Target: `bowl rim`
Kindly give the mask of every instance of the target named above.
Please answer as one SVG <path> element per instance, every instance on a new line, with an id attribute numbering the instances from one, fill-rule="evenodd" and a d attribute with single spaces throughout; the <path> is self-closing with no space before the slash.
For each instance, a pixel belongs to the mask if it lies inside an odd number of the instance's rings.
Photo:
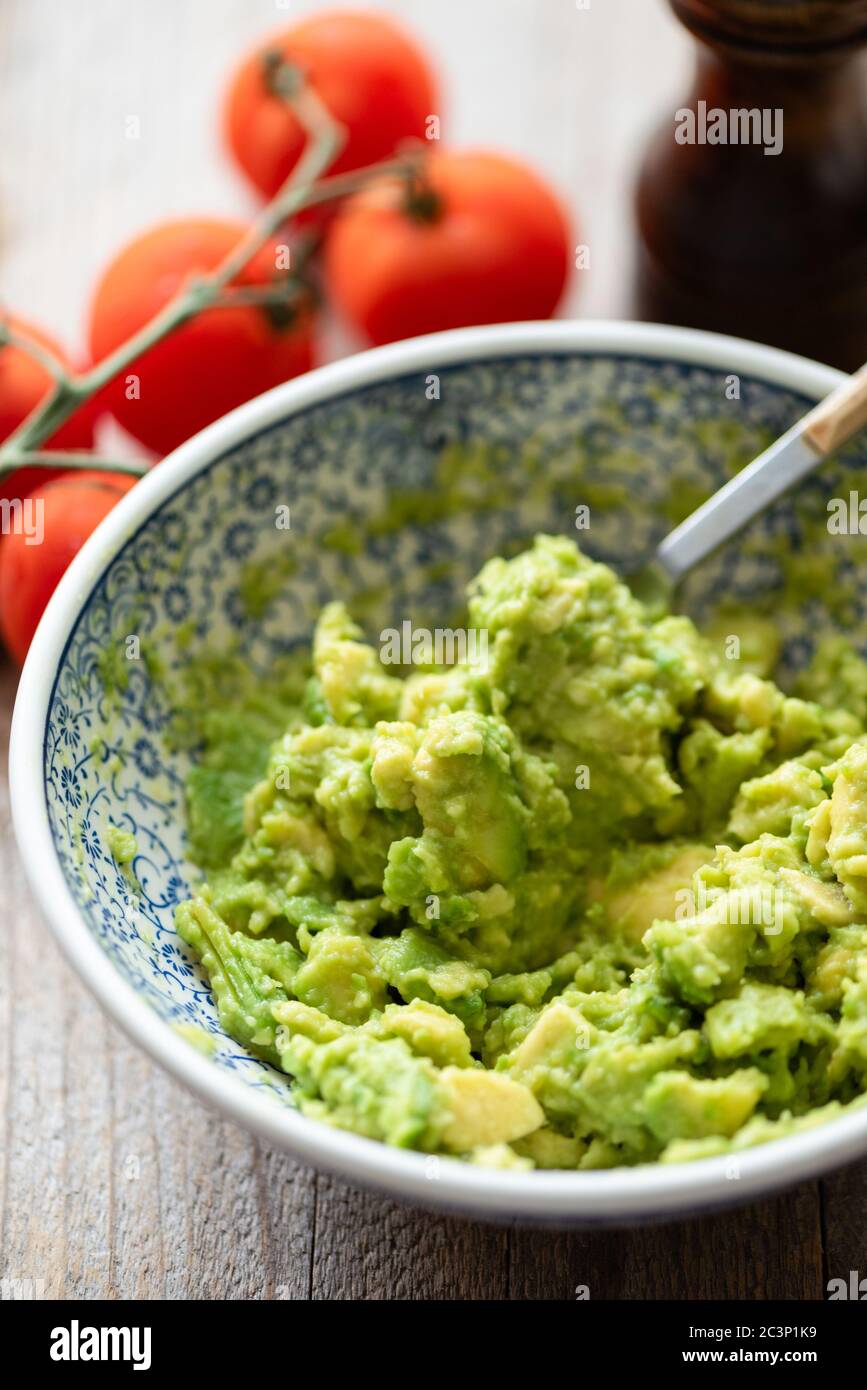
<path id="1" fill-rule="evenodd" d="M 14 709 L 10 746 L 10 792 L 15 833 L 31 890 L 63 953 L 107 1013 L 149 1056 L 208 1105 L 294 1157 L 353 1182 L 417 1204 L 492 1218 L 580 1224 L 625 1223 L 742 1202 L 854 1160 L 867 1152 L 867 1108 L 737 1154 L 736 1182 L 730 1156 L 598 1171 L 502 1171 L 398 1149 L 335 1128 L 283 1106 L 214 1064 L 161 1019 L 123 978 L 91 934 L 65 882 L 49 828 L 43 766 L 44 728 L 56 677 L 72 628 L 101 576 L 141 525 L 171 496 L 242 441 L 309 407 L 398 376 L 469 362 L 532 355 L 606 355 L 662 359 L 745 375 L 818 399 L 842 381 L 844 373 L 814 361 L 742 339 L 682 328 L 629 322 L 553 320 L 453 330 L 377 348 L 334 362 L 279 386 L 232 411 L 180 446 L 123 498 L 90 537 L 61 580 L 41 620 L 22 673 Z"/>

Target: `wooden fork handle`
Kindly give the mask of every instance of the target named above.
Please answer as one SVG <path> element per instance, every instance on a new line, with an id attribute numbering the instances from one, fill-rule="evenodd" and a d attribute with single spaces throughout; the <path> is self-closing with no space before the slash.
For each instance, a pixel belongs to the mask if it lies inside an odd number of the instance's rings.
<path id="1" fill-rule="evenodd" d="M 818 405 L 805 419 L 803 433 L 805 438 L 814 449 L 822 455 L 826 455 L 844 444 L 863 427 L 867 425 L 867 363 Z"/>

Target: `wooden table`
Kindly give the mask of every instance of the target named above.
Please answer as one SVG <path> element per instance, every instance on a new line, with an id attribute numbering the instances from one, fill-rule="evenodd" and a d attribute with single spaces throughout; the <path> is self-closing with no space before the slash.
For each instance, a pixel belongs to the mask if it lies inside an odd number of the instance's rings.
<path id="1" fill-rule="evenodd" d="M 31 1279 L 49 1296 L 65 1298 L 572 1298 L 576 1285 L 589 1285 L 591 1298 L 822 1298 L 828 1278 L 866 1269 L 867 1167 L 853 1169 L 744 1211 L 665 1227 L 589 1234 L 507 1230 L 425 1214 L 361 1193 L 297 1165 L 205 1111 L 144 1059 L 105 1018 L 63 962 L 31 904 L 12 839 L 4 769 L 0 774 L 0 1095 L 6 1131 L 0 1152 L 0 1278 Z M 216 146 L 213 111 L 220 80 L 240 49 L 270 26 L 318 5 L 246 0 L 92 0 L 5 0 L 0 15 L 0 269 L 4 300 L 80 346 L 82 309 L 96 271 L 121 240 L 156 218 L 193 211 L 244 214 L 253 206 Z M 379 0 L 422 34 L 447 76 L 444 129 L 456 143 L 495 144 L 525 156 L 550 174 L 577 213 L 592 264 L 578 276 L 567 310 L 595 317 L 627 313 L 630 265 L 629 188 L 635 161 L 652 120 L 684 89 L 690 47 L 661 4 L 642 0 L 591 0 L 587 11 L 566 0 Z M 0 744 L 5 752 L 16 677 L 0 665 Z M 127 117 L 140 117 L 140 139 L 127 139 Z M 330 332 L 331 350 L 347 346 L 343 334 Z"/>

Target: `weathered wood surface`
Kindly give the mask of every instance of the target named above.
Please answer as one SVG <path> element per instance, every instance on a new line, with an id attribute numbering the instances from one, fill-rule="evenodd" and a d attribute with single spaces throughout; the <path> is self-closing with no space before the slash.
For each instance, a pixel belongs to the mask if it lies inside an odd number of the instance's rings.
<path id="1" fill-rule="evenodd" d="M 514 1299 L 573 1297 L 577 1285 L 588 1285 L 592 1298 L 821 1297 L 827 1277 L 866 1267 L 867 1168 L 860 1167 L 744 1211 L 630 1232 L 512 1231 L 415 1212 L 305 1170 L 202 1109 L 145 1060 L 103 1016 L 62 960 L 30 901 L 12 841 L 4 768 L 0 770 L 0 1097 L 4 1129 L 0 1160 L 0 1277 L 35 1280 L 47 1295 L 65 1298 Z M 316 5 L 222 0 L 89 0 L 85 7 L 56 0 L 6 0 L 0 11 L 0 277 L 3 299 L 81 346 L 82 310 L 95 272 L 121 239 L 158 217 L 190 211 L 244 212 L 251 204 L 217 149 L 213 117 L 218 84 L 240 47 L 268 27 Z M 527 156 L 551 174 L 576 208 L 592 260 L 568 306 L 590 316 L 619 315 L 626 311 L 630 262 L 627 190 L 639 143 L 662 104 L 682 87 L 689 48 L 660 4 L 597 0 L 584 12 L 569 0 L 380 1 L 422 32 L 448 75 L 445 128 L 456 141 L 497 144 Z M 15 675 L 0 667 L 0 745 L 5 755 Z M 129 115 L 141 117 L 141 139 L 124 136 Z"/>

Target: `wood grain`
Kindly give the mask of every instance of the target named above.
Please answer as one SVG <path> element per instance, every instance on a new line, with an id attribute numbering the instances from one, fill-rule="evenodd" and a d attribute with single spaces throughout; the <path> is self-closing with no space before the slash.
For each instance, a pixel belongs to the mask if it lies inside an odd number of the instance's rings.
<path id="1" fill-rule="evenodd" d="M 61 1298 L 254 1299 L 568 1299 L 585 1283 L 593 1298 L 820 1297 L 827 1277 L 866 1267 L 867 1168 L 860 1166 L 747 1210 L 638 1231 L 578 1233 L 510 1230 L 415 1211 L 314 1174 L 205 1111 L 136 1052 L 102 1014 L 61 959 L 31 903 L 12 839 L 4 768 L 0 767 L 0 1099 L 4 1128 L 0 1160 L 0 1277 L 34 1280 L 38 1291 Z M 214 113 L 221 80 L 239 52 L 267 28 L 318 5 L 245 0 L 89 0 L 85 8 L 51 0 L 5 0 L 0 12 L 0 256 L 4 300 L 81 346 L 83 309 L 97 268 L 123 239 L 157 217 L 199 211 L 245 215 L 253 204 L 216 146 Z M 591 267 L 578 278 L 566 309 L 590 316 L 620 316 L 629 308 L 631 174 L 655 114 L 683 88 L 690 48 L 662 5 L 624 0 L 593 0 L 587 12 L 567 0 L 376 0 L 421 33 L 449 77 L 443 102 L 446 131 L 456 143 L 494 144 L 530 159 L 560 186 L 576 221 L 576 238 L 591 246 Z M 4 759 L 16 677 L 0 665 L 0 744 Z M 332 351 L 352 346 L 342 329 L 330 327 L 325 338 Z M 124 136 L 128 115 L 141 116 L 141 139 Z"/>

